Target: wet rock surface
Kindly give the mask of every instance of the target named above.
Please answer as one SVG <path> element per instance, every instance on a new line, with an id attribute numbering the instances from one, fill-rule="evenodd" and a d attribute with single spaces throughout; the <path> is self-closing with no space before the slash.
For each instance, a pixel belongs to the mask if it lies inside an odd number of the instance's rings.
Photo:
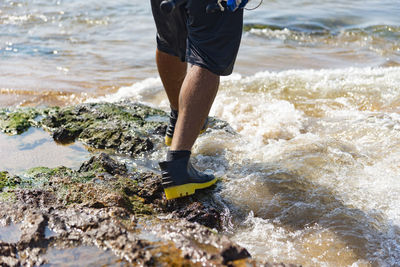
<path id="1" fill-rule="evenodd" d="M 86 246 L 96 246 L 101 249 L 110 251 L 128 265 L 155 266 L 200 266 L 204 264 L 212 266 L 264 266 L 263 264 L 252 260 L 247 250 L 230 241 L 226 236 L 219 234 L 211 228 L 219 229 L 221 225 L 219 207 L 206 202 L 206 194 L 169 201 L 164 200 L 160 177 L 155 174 L 128 170 L 123 164 L 116 161 L 107 154 L 102 153 L 83 163 L 78 172 L 64 167 L 54 169 L 38 168 L 30 170 L 18 186 L 4 190 L 1 194 L 13 195 L 9 199 L 0 201 L 0 225 L 18 223 L 21 234 L 19 240 L 14 243 L 0 242 L 0 258 L 1 266 L 31 266 L 51 263 L 46 256 L 46 251 L 55 247 L 59 249 Z"/>
<path id="2" fill-rule="evenodd" d="M 4 189 L 2 188 L 9 187 L 13 187 L 21 183 L 21 181 L 19 177 L 17 176 L 13 176 L 9 174 L 10 173 L 4 171 L 0 171 L 0 191 Z"/>
<path id="3" fill-rule="evenodd" d="M 41 122 L 42 126 L 46 129 L 52 132 L 54 140 L 61 143 L 68 143 L 78 139 L 91 147 L 99 149 L 112 149 L 118 152 L 133 155 L 153 149 L 153 145 L 152 136 L 163 134 L 159 129 L 165 124 L 162 118 L 166 116 L 165 112 L 148 107 L 143 105 L 126 102 L 116 104 L 107 103 L 87 104 L 82 104 L 75 106 L 56 109 L 51 109 L 46 111 L 46 116 Z"/>
<path id="4" fill-rule="evenodd" d="M 39 167 L 31 169 L 19 177 L 5 172 L 0 172 L 0 227 L 10 225 L 18 225 L 20 235 L 17 242 L 0 242 L 0 266 L 37 266 L 51 262 L 53 251 L 73 251 L 82 247 L 90 248 L 98 247 L 101 251 L 105 250 L 121 259 L 121 264 L 128 266 L 276 266 L 252 260 L 247 250 L 234 243 L 217 231 L 222 230 L 223 205 L 209 197 L 217 189 L 218 185 L 192 196 L 166 202 L 159 174 L 129 169 L 122 163 L 105 153 L 100 153 L 80 165 L 79 171 L 63 167 L 53 168 Z M 103 104 L 85 104 L 63 108 L 52 108 L 35 111 L 23 126 L 31 125 L 41 126 L 50 131 L 57 142 L 66 143 L 79 139 L 94 148 L 106 148 L 116 152 L 133 155 L 152 149 L 156 142 L 162 142 L 166 124 L 164 120 L 165 113 L 142 105 L 127 103 Z M 213 127 L 232 131 L 227 124 L 217 120 L 211 120 Z M 33 120 L 38 114 L 42 117 L 40 123 Z M 2 111 L 0 119 L 11 115 Z M 0 127 L 4 131 L 4 122 Z M 23 129 L 16 126 L 12 129 Z"/>
<path id="5" fill-rule="evenodd" d="M 24 132 L 31 127 L 41 127 L 50 133 L 55 141 L 59 143 L 65 144 L 80 140 L 89 147 L 96 149 L 106 149 L 115 152 L 134 156 L 153 149 L 157 143 L 163 143 L 163 137 L 165 134 L 168 118 L 166 112 L 140 104 L 126 101 L 115 103 L 88 103 L 64 107 L 12 109 L 0 109 L 0 131 L 10 135 L 16 135 Z M 233 134 L 233 130 L 226 122 L 209 117 L 209 128 L 218 129 L 223 129 Z"/>
<path id="6" fill-rule="evenodd" d="M 24 109 L 13 110 L 5 109 L 0 109 L 0 131 L 1 131 L 7 134 L 13 135 L 20 134 L 26 131 L 28 128 L 37 124 L 35 118 L 39 115 L 39 111 L 31 108 Z"/>

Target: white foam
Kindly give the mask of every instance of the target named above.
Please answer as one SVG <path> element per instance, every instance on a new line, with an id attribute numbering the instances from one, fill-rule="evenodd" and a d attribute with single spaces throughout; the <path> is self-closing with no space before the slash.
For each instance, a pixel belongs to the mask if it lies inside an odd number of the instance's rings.
<path id="1" fill-rule="evenodd" d="M 134 101 L 142 102 L 146 102 L 147 98 L 150 98 L 163 90 L 162 84 L 160 78 L 147 78 L 147 79 L 126 87 L 122 87 L 115 93 L 111 94 L 101 97 L 88 99 L 86 102 L 96 102 L 100 101 L 107 102 L 117 102 L 126 99 L 130 99 Z"/>
<path id="2" fill-rule="evenodd" d="M 285 40 L 289 38 L 293 35 L 293 32 L 286 28 L 285 28 L 281 30 L 263 29 L 254 29 L 254 28 L 249 31 L 252 34 L 265 37 L 272 39 L 276 39 Z"/>
<path id="3" fill-rule="evenodd" d="M 317 225 L 307 227 L 301 230 L 290 230 L 279 226 L 271 220 L 266 220 L 255 217 L 252 211 L 242 225 L 249 227 L 233 237 L 239 244 L 247 248 L 252 252 L 252 256 L 256 258 L 262 258 L 270 262 L 280 263 L 280 262 L 301 264 L 305 266 L 368 266 L 368 261 L 364 259 L 357 259 L 356 253 L 342 241 L 336 239 L 335 234 Z"/>
<path id="4" fill-rule="evenodd" d="M 337 250 L 332 251 L 346 256 L 345 265 L 362 266 L 367 263 L 368 259 L 381 264 L 391 264 L 400 258 L 400 244 L 394 229 L 400 226 L 400 184 L 399 163 L 400 123 L 398 113 L 391 111 L 399 111 L 398 104 L 400 97 L 400 67 L 391 68 L 354 68 L 331 70 L 292 70 L 280 72 L 262 72 L 239 80 L 225 81 L 213 107 L 212 112 L 223 120 L 227 120 L 241 135 L 241 139 L 236 146 L 228 145 L 223 156 L 232 164 L 227 175 L 231 180 L 223 194 L 241 209 L 253 210 L 262 214 L 275 205 L 273 201 L 278 201 L 264 184 L 266 179 L 273 178 L 275 174 L 268 174 L 268 169 L 279 169 L 311 188 L 310 194 L 321 194 L 318 190 L 332 194 L 334 198 L 344 202 L 344 213 L 351 217 L 354 210 L 359 210 L 363 217 L 354 219 L 366 225 L 367 241 L 381 246 L 380 254 L 372 255 L 365 252 L 371 258 L 363 259 L 348 249 L 340 237 L 321 229 L 314 230 L 330 237 Z M 259 258 L 275 261 L 286 261 L 291 258 L 297 263 L 332 266 L 336 258 L 328 254 L 311 257 L 312 253 L 303 251 L 293 239 L 293 235 L 306 236 L 307 231 L 293 232 L 260 218 L 247 219 L 253 222 L 235 235 L 235 239 L 240 242 Z M 373 219 L 374 214 L 383 219 L 376 225 L 379 234 L 368 226 Z M 311 259 L 305 261 L 304 254 Z M 291 189 L 295 195 L 297 189 Z M 319 240 L 323 244 L 328 240 Z"/>

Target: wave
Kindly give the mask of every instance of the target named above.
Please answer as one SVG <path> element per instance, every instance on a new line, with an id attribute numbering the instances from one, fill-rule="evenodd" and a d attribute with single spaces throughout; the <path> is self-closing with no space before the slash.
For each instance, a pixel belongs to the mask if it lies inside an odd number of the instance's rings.
<path id="1" fill-rule="evenodd" d="M 334 69 L 326 69 L 316 70 L 312 69 L 304 70 L 289 70 L 277 72 L 266 71 L 260 72 L 250 76 L 244 77 L 237 73 L 227 77 L 222 77 L 221 81 L 220 94 L 227 91 L 230 93 L 234 92 L 255 94 L 260 93 L 268 94 L 269 97 L 290 101 L 297 100 L 298 105 L 303 102 L 298 100 L 303 99 L 304 106 L 309 100 L 324 101 L 328 104 L 328 100 L 334 101 L 333 106 L 338 105 L 342 107 L 346 105 L 351 108 L 369 110 L 388 109 L 395 108 L 398 102 L 399 93 L 397 89 L 400 88 L 400 67 L 379 67 L 375 68 L 371 67 L 360 68 L 350 67 L 352 68 Z M 97 101 L 116 102 L 127 98 L 132 100 L 156 104 L 160 104 L 165 106 L 165 102 L 159 100 L 156 96 L 164 91 L 162 85 L 160 78 L 147 78 L 147 79 L 126 87 L 122 87 L 115 93 L 100 97 L 92 98 L 86 101 L 92 102 Z M 346 98 L 347 102 L 342 99 Z"/>
<path id="2" fill-rule="evenodd" d="M 382 54 L 387 53 L 391 53 L 400 54 L 400 26 L 388 25 L 377 25 L 359 28 L 355 27 L 349 27 L 338 29 L 331 29 L 319 23 L 309 23 L 305 24 L 298 24 L 283 26 L 256 24 L 248 24 L 244 26 L 245 31 L 252 35 L 269 40 L 276 40 L 297 46 L 307 46 L 318 47 L 325 46 L 349 48 L 364 48 L 378 52 Z"/>

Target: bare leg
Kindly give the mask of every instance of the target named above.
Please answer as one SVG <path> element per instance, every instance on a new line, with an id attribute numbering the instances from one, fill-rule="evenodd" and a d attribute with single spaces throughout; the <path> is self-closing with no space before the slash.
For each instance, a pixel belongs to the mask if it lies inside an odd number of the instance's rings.
<path id="1" fill-rule="evenodd" d="M 219 82 L 219 76 L 212 73 L 206 69 L 198 66 L 192 66 L 189 70 L 183 82 L 179 97 L 179 116 L 174 133 L 174 137 L 171 146 L 171 150 L 190 150 L 195 142 L 209 112 L 218 90 Z"/>
<path id="2" fill-rule="evenodd" d="M 187 63 L 180 61 L 179 57 L 172 56 L 161 51 L 157 49 L 156 54 L 156 61 L 159 73 L 161 79 L 169 100 L 171 107 L 175 110 L 179 110 L 179 96 L 181 87 L 186 75 L 187 67 Z"/>

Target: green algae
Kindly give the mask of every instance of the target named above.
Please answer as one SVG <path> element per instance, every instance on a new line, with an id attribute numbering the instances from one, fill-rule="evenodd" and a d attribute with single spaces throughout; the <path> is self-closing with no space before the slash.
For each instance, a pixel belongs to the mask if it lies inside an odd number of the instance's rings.
<path id="1" fill-rule="evenodd" d="M 20 134 L 27 130 L 31 126 L 41 127 L 52 134 L 53 139 L 58 143 L 67 144 L 79 140 L 90 148 L 111 150 L 112 151 L 133 156 L 140 153 L 152 150 L 154 146 L 153 141 L 161 141 L 160 137 L 165 130 L 167 118 L 167 114 L 163 111 L 140 104 L 127 102 L 121 102 L 117 103 L 89 103 L 72 106 L 62 107 L 38 108 L 23 108 L 11 110 L 5 109 L 0 109 L 0 131 L 12 135 Z"/>
<path id="2" fill-rule="evenodd" d="M 41 187 L 41 186 L 49 184 L 49 183 L 54 176 L 61 177 L 69 177 L 73 178 L 74 176 L 75 171 L 63 166 L 59 166 L 61 167 L 52 168 L 44 167 L 36 167 L 32 168 L 27 171 L 26 172 L 24 176 L 24 181 L 23 181 L 25 185 L 29 185 L 32 187 Z"/>
<path id="3" fill-rule="evenodd" d="M 21 183 L 21 179 L 17 176 L 11 176 L 8 172 L 4 171 L 0 171 L 0 202 L 11 202 L 15 201 L 15 194 L 13 190 L 15 188 Z"/>
<path id="4" fill-rule="evenodd" d="M 97 103 L 95 104 L 83 104 L 61 108 L 48 109 L 42 114 L 46 114 L 41 123 L 44 128 L 52 132 L 54 140 L 61 143 L 65 143 L 72 142 L 78 139 L 89 146 L 98 149 L 111 149 L 118 152 L 132 155 L 151 150 L 153 148 L 153 144 L 150 138 L 156 130 L 166 124 L 162 121 L 157 121 L 147 120 L 147 118 L 157 116 L 166 117 L 166 112 L 151 108 L 140 104 L 126 103 Z"/>
<path id="5" fill-rule="evenodd" d="M 44 177 L 48 178 L 55 175 L 64 177 L 73 175 L 76 171 L 64 166 L 60 166 L 55 168 L 41 167 L 36 167 L 28 170 L 27 173 L 28 175 L 33 176 L 36 178 L 39 177 Z"/>
<path id="6" fill-rule="evenodd" d="M 126 180 L 117 179 L 116 181 L 109 181 L 105 183 L 93 180 L 86 182 L 71 182 L 63 180 L 51 181 L 58 184 L 56 188 L 57 195 L 60 201 L 66 205 L 80 205 L 98 208 L 109 207 L 121 207 L 134 214 L 152 214 L 152 208 L 133 192 L 137 192 L 137 187 L 134 183 L 126 182 Z"/>
<path id="7" fill-rule="evenodd" d="M 0 192 L 5 188 L 12 188 L 21 183 L 21 181 L 19 177 L 15 176 L 11 176 L 8 172 L 2 171 L 0 173 Z"/>
<path id="8" fill-rule="evenodd" d="M 138 196 L 139 186 L 137 181 L 127 177 L 121 177 L 113 183 L 113 190 L 123 196 L 128 202 L 128 208 L 135 214 L 152 214 L 153 212 L 152 208 L 149 205 L 145 204 L 143 199 Z"/>
<path id="9" fill-rule="evenodd" d="M 7 175 L 9 174 L 6 172 L 0 172 L 0 190 L 2 190 L 6 185 L 8 181 Z"/>
<path id="10" fill-rule="evenodd" d="M 9 191 L 5 192 L 0 192 L 0 202 L 15 202 L 16 198 L 14 191 Z"/>
<path id="11" fill-rule="evenodd" d="M 26 131 L 32 126 L 36 124 L 35 119 L 40 113 L 37 109 L 28 108 L 30 109 L 19 109 L 12 111 L 5 109 L 0 109 L 0 130 L 6 134 L 15 135 L 20 134 Z"/>
<path id="12" fill-rule="evenodd" d="M 25 183 L 30 185 L 24 187 L 43 189 L 54 194 L 60 203 L 66 206 L 73 205 L 82 205 L 96 208 L 111 207 L 121 207 L 134 214 L 138 215 L 153 214 L 151 206 L 147 204 L 138 196 L 139 188 L 138 182 L 130 177 L 127 173 L 123 173 L 126 169 L 108 157 L 108 156 L 100 156 L 93 158 L 83 165 L 79 171 L 72 170 L 66 167 L 51 168 L 43 167 L 32 168 L 25 173 L 24 178 Z M 106 166 L 107 163 L 102 162 L 104 157 L 107 159 L 113 170 Z M 122 173 L 112 175 L 113 171 Z"/>

